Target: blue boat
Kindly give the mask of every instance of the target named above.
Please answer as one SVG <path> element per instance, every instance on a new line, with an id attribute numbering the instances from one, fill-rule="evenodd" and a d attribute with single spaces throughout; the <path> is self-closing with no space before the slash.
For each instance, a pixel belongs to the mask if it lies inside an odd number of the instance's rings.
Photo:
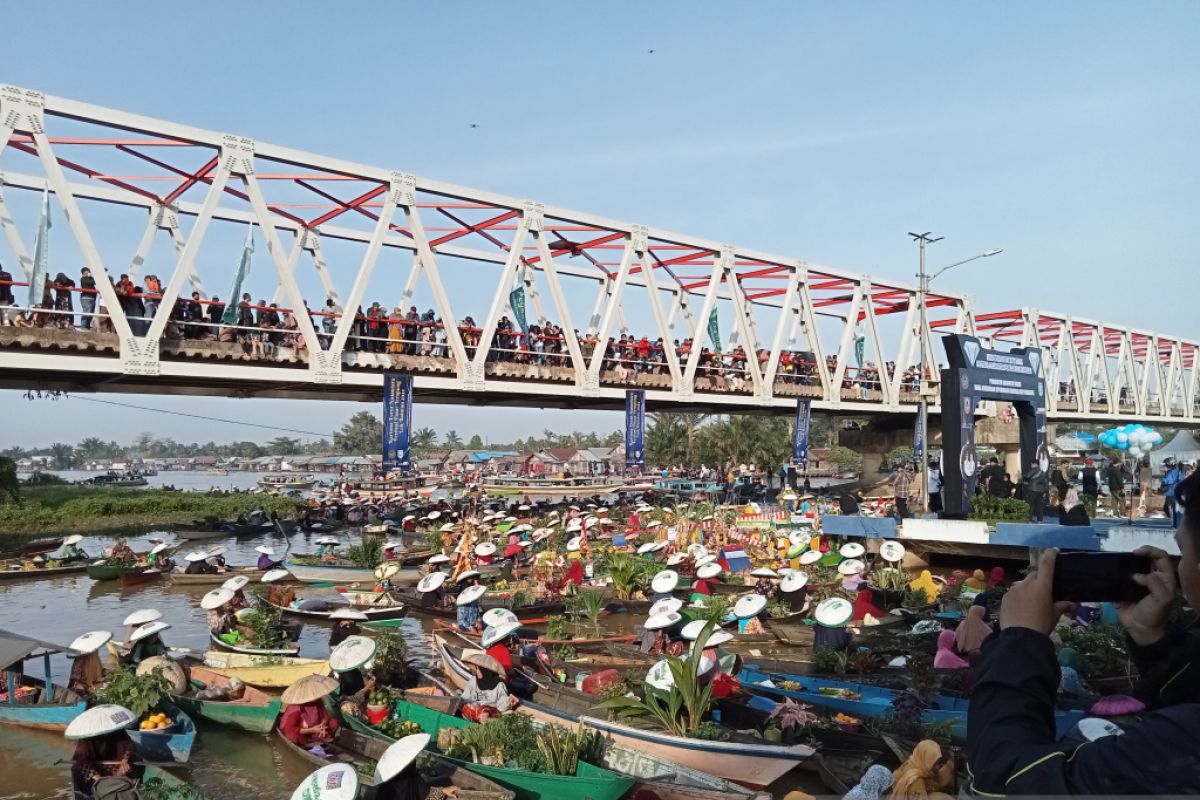
<path id="1" fill-rule="evenodd" d="M 194 723 L 188 715 L 177 707 L 168 703 L 162 703 L 162 710 L 175 722 L 172 726 L 161 732 L 148 730 L 130 729 L 125 732 L 135 744 L 140 756 L 147 761 L 162 763 L 187 763 L 195 740 L 196 732 Z"/>
<path id="2" fill-rule="evenodd" d="M 791 699 L 860 718 L 878 718 L 890 713 L 899 691 L 868 685 L 815 677 L 761 672 L 749 666 L 737 675 L 745 688 L 769 696 Z M 924 724 L 951 724 L 952 738 L 966 740 L 969 699 L 939 695 L 934 698 L 934 707 L 923 711 L 922 720 Z M 1060 738 L 1068 733 L 1085 714 L 1081 711 L 1055 711 L 1056 736 Z M 858 700 L 821 693 L 820 689 L 849 691 L 858 695 Z M 800 684 L 801 689 L 789 690 L 778 688 L 783 680 Z M 765 681 L 770 681 L 774 687 L 760 685 Z"/>
<path id="3" fill-rule="evenodd" d="M 86 709 L 86 702 L 76 694 L 63 687 L 54 685 L 50 676 L 50 656 L 57 653 L 75 654 L 68 647 L 50 643 L 6 631 L 0 631 L 0 667 L 5 673 L 6 687 L 18 687 L 16 691 L 0 692 L 0 724 L 54 730 L 65 730 L 70 721 Z M 36 679 L 24 674 L 23 661 L 41 656 L 44 678 Z M 16 665 L 23 665 L 20 673 L 12 669 Z"/>

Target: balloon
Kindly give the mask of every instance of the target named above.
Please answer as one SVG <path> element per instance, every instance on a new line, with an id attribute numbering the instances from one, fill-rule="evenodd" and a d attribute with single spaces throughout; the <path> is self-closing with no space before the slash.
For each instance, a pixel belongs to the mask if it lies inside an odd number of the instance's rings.
<path id="1" fill-rule="evenodd" d="M 1155 432 L 1152 435 L 1152 440 L 1155 444 L 1159 444 L 1163 441 L 1163 437 L 1161 433 Z"/>
<path id="2" fill-rule="evenodd" d="M 1128 433 L 1122 432 L 1117 434 L 1117 438 L 1118 442 L 1123 443 L 1127 443 L 1129 438 Z"/>

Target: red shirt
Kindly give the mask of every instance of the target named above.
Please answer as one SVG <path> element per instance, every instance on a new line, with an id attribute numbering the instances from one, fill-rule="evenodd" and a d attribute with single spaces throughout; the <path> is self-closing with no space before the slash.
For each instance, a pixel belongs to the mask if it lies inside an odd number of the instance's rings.
<path id="1" fill-rule="evenodd" d="M 486 654 L 493 657 L 505 668 L 506 672 L 511 672 L 513 665 L 510 651 L 502 641 L 493 645 L 486 650 Z"/>

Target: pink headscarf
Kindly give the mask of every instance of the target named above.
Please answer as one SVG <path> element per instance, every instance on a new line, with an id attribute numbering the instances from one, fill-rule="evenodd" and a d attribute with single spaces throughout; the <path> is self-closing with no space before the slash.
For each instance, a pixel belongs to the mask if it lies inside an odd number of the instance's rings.
<path id="1" fill-rule="evenodd" d="M 969 663 L 954 652 L 955 634 L 953 630 L 943 630 L 939 635 L 937 643 L 937 651 L 934 661 L 934 667 L 940 669 L 963 669 L 969 667 Z"/>

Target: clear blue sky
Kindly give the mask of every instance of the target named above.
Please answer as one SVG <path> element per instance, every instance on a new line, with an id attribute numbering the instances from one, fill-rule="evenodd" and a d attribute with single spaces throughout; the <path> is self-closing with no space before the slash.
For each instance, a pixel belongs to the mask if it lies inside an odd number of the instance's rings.
<path id="1" fill-rule="evenodd" d="M 683 2 L 578 4 L 557 2 L 340 4 L 293 2 L 170 4 L 30 3 L 9 12 L 2 81 L 90 102 L 205 127 L 890 277 L 911 279 L 917 255 L 905 232 L 925 228 L 947 237 L 930 255 L 934 266 L 1000 246 L 1005 254 L 949 274 L 947 286 L 975 294 L 981 310 L 1036 306 L 1195 338 L 1194 292 L 1200 228 L 1200 48 L 1200 5 L 1193 3 L 719 3 Z M 0 395 L 0 414 L 10 420 L 32 414 L 33 424 L 7 425 L 0 443 L 32 444 L 102 431 L 120 440 L 150 427 L 150 418 L 90 405 L 30 405 L 13 394 Z M 490 413 L 418 405 L 418 423 L 504 437 L 553 427 L 613 429 L 615 417 L 507 410 Z M 317 430 L 335 427 L 357 406 L 158 397 L 137 403 Z M 180 438 L 247 438 L 246 430 L 162 417 L 151 426 Z"/>

